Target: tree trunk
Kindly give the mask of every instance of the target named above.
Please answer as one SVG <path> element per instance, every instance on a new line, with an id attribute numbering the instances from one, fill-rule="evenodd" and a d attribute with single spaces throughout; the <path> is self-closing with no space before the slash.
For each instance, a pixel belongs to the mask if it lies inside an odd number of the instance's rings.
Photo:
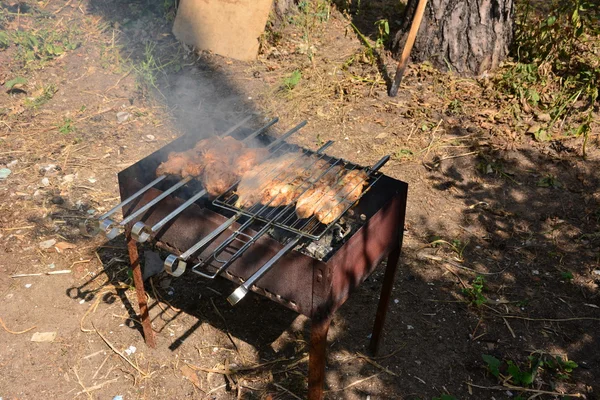
<path id="1" fill-rule="evenodd" d="M 513 34 L 513 0 L 429 0 L 411 55 L 412 62 L 430 61 L 441 70 L 451 69 L 461 75 L 481 75 L 498 67 L 499 63 L 507 57 Z M 391 46 L 395 58 L 400 56 L 419 0 L 408 0 L 402 26 L 395 36 Z"/>

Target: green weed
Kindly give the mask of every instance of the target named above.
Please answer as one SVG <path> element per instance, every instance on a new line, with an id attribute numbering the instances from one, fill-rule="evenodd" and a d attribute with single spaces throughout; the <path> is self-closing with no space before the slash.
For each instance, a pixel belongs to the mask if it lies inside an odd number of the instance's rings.
<path id="1" fill-rule="evenodd" d="M 557 188 L 561 188 L 563 184 L 559 181 L 557 177 L 551 174 L 549 174 L 545 176 L 541 178 L 540 178 L 537 184 L 538 187 Z"/>
<path id="2" fill-rule="evenodd" d="M 283 79 L 283 88 L 289 91 L 293 90 L 301 80 L 302 76 L 301 72 L 298 70 L 294 70 L 290 76 Z"/>
<path id="3" fill-rule="evenodd" d="M 532 385 L 536 378 L 540 373 L 545 372 L 548 378 L 552 380 L 565 380 L 569 378 L 573 370 L 578 367 L 577 363 L 561 357 L 537 351 L 529 356 L 526 363 L 519 364 L 511 360 L 502 360 L 490 355 L 482 354 L 482 358 L 488 371 L 502 383 L 509 382 L 516 386 L 527 387 Z"/>
<path id="4" fill-rule="evenodd" d="M 394 154 L 394 156 L 396 159 L 405 160 L 413 158 L 414 154 L 414 153 L 412 150 L 408 149 L 400 149 L 399 151 Z"/>
<path id="5" fill-rule="evenodd" d="M 81 44 L 77 37 L 77 31 L 74 29 L 63 31 L 54 31 L 42 29 L 38 31 L 16 31 L 8 33 L 8 38 L 11 44 L 17 46 L 17 50 L 16 59 L 21 60 L 27 68 L 34 68 L 43 66 L 45 62 L 56 58 L 68 51 L 74 50 Z"/>
<path id="6" fill-rule="evenodd" d="M 22 77 L 19 76 L 6 82 L 4 86 L 9 90 L 13 89 L 16 85 L 25 85 L 28 81 L 26 78 Z"/>
<path id="7" fill-rule="evenodd" d="M 68 134 L 73 132 L 77 129 L 76 128 L 71 118 L 64 118 L 62 124 L 57 125 L 57 127 L 60 133 L 64 134 Z"/>
<path id="8" fill-rule="evenodd" d="M 518 8 L 515 24 L 515 36 L 513 53 L 517 61 L 506 70 L 497 81 L 500 91 L 518 100 L 515 106 L 515 116 L 519 119 L 521 111 L 528 112 L 537 109 L 550 115 L 550 119 L 535 137 L 538 140 L 548 140 L 551 136 L 551 132 L 559 120 L 566 123 L 566 135 L 583 136 L 582 156 L 586 157 L 586 146 L 591 126 L 594 107 L 599 98 L 600 74 L 600 60 L 597 55 L 600 50 L 600 40 L 593 36 L 600 33 L 600 26 L 595 22 L 600 12 L 600 4 L 592 0 L 553 1 L 551 12 L 541 18 L 533 15 L 529 2 Z"/>
<path id="9" fill-rule="evenodd" d="M 26 99 L 25 101 L 25 105 L 33 109 L 37 109 L 48 102 L 55 95 L 58 90 L 54 84 L 50 84 L 43 87 L 41 94 L 35 97 Z"/>
<path id="10" fill-rule="evenodd" d="M 463 255 L 464 251 L 468 244 L 468 242 L 463 242 L 458 239 L 454 239 L 450 242 L 435 236 L 432 241 L 428 244 L 432 247 L 436 247 L 444 245 L 454 252 L 456 255 L 456 260 L 460 262 L 464 261 Z"/>
<path id="11" fill-rule="evenodd" d="M 488 302 L 488 300 L 483 293 L 485 286 L 485 279 L 481 276 L 477 276 L 471 283 L 471 287 L 463 288 L 462 292 L 469 300 L 472 305 L 479 307 L 484 304 Z"/>
<path id="12" fill-rule="evenodd" d="M 568 281 L 572 281 L 574 278 L 574 276 L 572 272 L 568 271 L 564 271 L 562 272 L 561 273 L 561 279 Z"/>
<path id="13" fill-rule="evenodd" d="M 376 48 L 383 48 L 389 41 L 390 30 L 389 23 L 387 19 L 381 19 L 374 23 L 377 29 L 377 37 L 375 45 Z"/>
<path id="14" fill-rule="evenodd" d="M 463 113 L 463 107 L 462 103 L 459 99 L 455 99 L 450 102 L 450 103 L 447 108 L 446 113 L 449 115 L 459 115 Z"/>

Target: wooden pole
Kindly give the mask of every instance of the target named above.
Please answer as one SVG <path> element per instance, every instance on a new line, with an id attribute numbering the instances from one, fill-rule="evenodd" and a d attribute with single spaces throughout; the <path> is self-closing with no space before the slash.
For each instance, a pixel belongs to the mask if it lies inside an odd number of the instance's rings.
<path id="1" fill-rule="evenodd" d="M 427 0 L 419 0 L 411 26 L 408 37 L 399 61 L 394 80 L 389 92 L 389 97 L 396 97 L 406 66 L 420 26 L 427 2 Z"/>

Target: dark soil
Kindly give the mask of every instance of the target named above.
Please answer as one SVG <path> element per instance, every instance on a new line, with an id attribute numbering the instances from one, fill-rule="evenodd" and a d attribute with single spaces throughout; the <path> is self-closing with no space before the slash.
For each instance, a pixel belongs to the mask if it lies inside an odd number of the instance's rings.
<path id="1" fill-rule="evenodd" d="M 389 153 L 393 158 L 381 171 L 410 184 L 402 262 L 397 275 L 379 358 L 367 358 L 367 349 L 384 269 L 381 265 L 338 312 L 329 334 L 326 399 L 433 399 L 446 394 L 461 398 L 527 398 L 541 391 L 577 394 L 596 400 L 600 389 L 600 298 L 600 239 L 598 224 L 600 217 L 598 124 L 593 125 L 586 160 L 581 157 L 582 139 L 563 138 L 539 143 L 525 133 L 534 116 L 515 122 L 489 81 L 467 79 L 437 72 L 427 65 L 410 65 L 397 98 L 387 98 L 384 76 L 350 27 L 348 18 L 332 6 L 325 22 L 313 11 L 295 15 L 274 34 L 255 63 L 243 63 L 184 48 L 170 34 L 172 10 L 161 4 L 121 0 L 0 2 L 0 25 L 7 31 L 66 33 L 60 40 L 67 50 L 46 60 L 28 57 L 14 43 L 0 53 L 0 168 L 9 168 L 12 174 L 0 182 L 0 367 L 0 399 L 125 398 L 305 399 L 309 320 L 254 294 L 233 308 L 224 299 L 235 287 L 225 280 L 207 282 L 189 273 L 180 278 L 154 277 L 147 287 L 158 348 L 147 349 L 141 335 L 123 235 L 113 240 L 86 236 L 85 225 L 120 201 L 116 173 L 183 134 L 212 132 L 216 119 L 237 120 L 252 110 L 279 119 L 279 133 L 305 119 L 310 123 L 292 140 L 313 150 L 328 140 L 336 140 L 329 153 L 367 166 Z M 508 369 L 509 362 L 531 371 L 531 357 L 548 361 L 557 355 L 563 364 L 544 363 L 526 393 Z M 369 9 L 362 26 L 369 26 L 395 8 Z M 501 361 L 498 379 L 488 369 L 481 355 L 490 355 Z M 33 332 L 58 332 L 52 343 L 31 342 Z M 209 370 L 222 370 L 225 365 L 257 367 L 231 376 Z M 285 88 L 285 80 L 297 69 L 303 77 L 294 88 Z M 136 347 L 128 357 L 134 367 L 109 348 L 100 334 L 119 352 Z M 6 84 L 20 75 L 27 81 L 8 94 Z M 383 62 L 391 72 L 395 62 L 383 55 Z M 569 372 L 564 361 L 572 360 L 579 366 Z M 55 270 L 71 270 L 69 274 L 45 275 Z M 483 289 L 472 285 L 482 275 Z M 118 122 L 120 112 L 127 113 L 126 121 Z M 43 274 L 16 278 L 15 274 Z M 544 393 L 537 398 L 556 398 Z"/>

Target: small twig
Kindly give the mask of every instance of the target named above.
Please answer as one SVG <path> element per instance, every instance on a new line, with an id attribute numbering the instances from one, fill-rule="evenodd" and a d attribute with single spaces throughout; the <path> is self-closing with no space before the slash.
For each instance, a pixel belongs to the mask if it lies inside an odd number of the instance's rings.
<path id="1" fill-rule="evenodd" d="M 30 225 L 28 226 L 17 227 L 11 228 L 0 228 L 0 230 L 5 231 L 12 231 L 17 230 L 28 229 L 35 228 L 35 225 Z"/>
<path id="2" fill-rule="evenodd" d="M 497 275 L 502 273 L 505 271 L 494 272 L 490 273 L 482 272 L 463 266 L 451 260 L 446 260 L 441 257 L 428 254 L 421 253 L 417 255 L 418 258 L 422 258 L 440 262 L 446 263 L 454 267 L 461 269 L 481 275 L 487 276 L 492 275 Z"/>
<path id="3" fill-rule="evenodd" d="M 92 377 L 92 380 L 94 380 L 98 374 L 99 373 L 106 362 L 110 357 L 110 355 L 106 355 L 105 359 L 103 361 L 96 371 Z"/>
<path id="4" fill-rule="evenodd" d="M 88 390 L 83 383 L 80 378 L 77 372 L 77 370 L 74 366 L 73 370 L 76 377 L 79 385 L 82 387 L 83 391 L 79 392 L 78 394 L 84 393 L 85 392 L 91 400 L 92 399 L 93 399 L 92 395 L 88 392 Z"/>
<path id="5" fill-rule="evenodd" d="M 50 271 L 46 272 L 46 275 L 53 275 L 68 274 L 72 272 L 70 269 L 66 269 L 68 270 L 64 270 Z"/>
<path id="6" fill-rule="evenodd" d="M 280 358 L 278 359 L 259 364 L 251 366 L 244 366 L 232 368 L 216 369 L 206 368 L 193 365 L 186 362 L 186 365 L 195 370 L 210 373 L 216 373 L 226 375 L 233 373 L 246 372 L 251 371 L 273 364 L 289 360 L 284 358 Z M 302 359 L 298 361 L 302 361 Z"/>
<path id="7" fill-rule="evenodd" d="M 385 355 L 386 356 L 372 357 L 373 360 L 382 360 L 393 356 L 402 350 L 406 347 L 406 343 L 404 343 L 398 348 L 389 354 Z"/>
<path id="8" fill-rule="evenodd" d="M 508 322 L 506 318 L 503 318 L 503 320 L 505 323 L 511 334 L 513 338 L 516 338 L 516 336 L 512 328 Z"/>
<path id="9" fill-rule="evenodd" d="M 510 389 L 520 391 L 533 393 L 553 395 L 554 396 L 571 397 L 586 398 L 583 394 L 579 393 L 569 394 L 561 393 L 557 392 L 532 389 L 506 384 L 502 386 L 483 386 L 474 384 L 469 382 L 465 382 L 467 385 L 478 388 L 492 390 L 501 390 L 505 391 L 506 389 Z"/>
<path id="10" fill-rule="evenodd" d="M 529 321 L 548 322 L 561 322 L 578 321 L 585 320 L 600 321 L 600 318 L 588 317 L 584 317 L 562 318 L 536 318 L 524 317 L 513 315 L 500 315 L 496 317 L 507 318 L 520 319 Z"/>
<path id="11" fill-rule="evenodd" d="M 69 269 L 72 269 L 73 266 L 79 264 L 84 263 L 88 263 L 93 260 L 89 259 L 86 259 L 88 260 L 83 260 L 74 262 L 70 265 Z"/>
<path id="12" fill-rule="evenodd" d="M 214 392 L 227 386 L 228 385 L 224 384 L 222 385 L 217 387 L 213 389 L 206 393 L 208 395 L 212 394 Z"/>
<path id="13" fill-rule="evenodd" d="M 65 171 L 66 167 L 69 157 L 72 147 L 72 145 L 69 145 L 66 150 L 65 160 L 64 161 L 61 167 L 62 171 Z"/>
<path id="14" fill-rule="evenodd" d="M 9 333 L 14 334 L 16 335 L 25 333 L 35 328 L 37 326 L 32 326 L 32 327 L 22 331 L 17 332 L 12 330 L 8 329 L 2 319 L 1 317 L 0 319 L 0 323 L 5 330 Z"/>
<path id="15" fill-rule="evenodd" d="M 56 11 L 54 13 L 55 15 L 60 13 L 63 9 L 70 5 L 70 4 L 72 1 L 73 0 L 68 0 L 66 4 L 65 4 Z"/>
<path id="16" fill-rule="evenodd" d="M 350 388 L 363 382 L 371 379 L 376 377 L 380 375 L 382 373 L 378 373 L 376 374 L 375 374 L 363 379 L 361 379 L 350 384 L 341 389 L 331 390 L 324 391 L 327 393 L 330 392 L 337 392 L 344 391 Z"/>
<path id="17" fill-rule="evenodd" d="M 171 304 L 165 299 L 160 296 L 159 296 L 158 292 L 155 288 L 154 284 L 153 280 L 154 282 L 153 276 L 150 280 L 151 286 L 156 299 L 159 306 L 163 311 L 167 312 L 167 310 L 163 308 L 161 302 L 163 302 L 176 312 L 181 312 L 181 309 L 175 307 Z"/>
<path id="18" fill-rule="evenodd" d="M 32 273 L 30 274 L 21 274 L 11 275 L 11 278 L 18 278 L 27 277 L 40 276 L 44 274 L 40 273 Z"/>
<path id="19" fill-rule="evenodd" d="M 444 157 L 439 159 L 438 161 L 442 161 L 457 158 L 464 157 L 466 156 L 478 154 L 480 152 L 474 151 L 472 152 L 470 152 L 462 154 L 450 156 Z"/>
<path id="20" fill-rule="evenodd" d="M 102 387 L 106 385 L 114 382 L 121 378 L 119 377 L 117 377 L 113 379 L 108 381 L 102 382 L 104 383 L 97 384 L 86 389 L 84 390 L 86 391 L 81 391 L 75 394 L 75 396 L 78 396 L 80 394 L 85 392 L 86 393 L 91 396 L 89 392 L 101 389 Z"/>
<path id="21" fill-rule="evenodd" d="M 375 367 L 388 374 L 396 377 L 399 375 L 392 371 L 376 362 L 374 360 L 367 356 L 363 354 L 359 353 L 357 353 L 358 357 L 364 360 Z"/>
<path id="22" fill-rule="evenodd" d="M 456 272 L 452 271 L 448 266 L 444 264 L 443 266 L 446 270 L 452 274 L 457 278 L 464 289 L 467 289 L 468 287 Z"/>
<path id="23" fill-rule="evenodd" d="M 81 331 L 87 333 L 95 331 L 92 329 L 87 329 L 83 327 L 83 323 L 85 319 L 89 313 L 95 311 L 101 299 L 101 298 L 100 294 L 104 293 L 102 291 L 96 294 L 97 297 L 96 300 L 88 309 L 84 314 L 80 321 L 80 329 Z"/>
<path id="24" fill-rule="evenodd" d="M 90 354 L 87 356 L 83 357 L 84 360 L 91 358 L 99 354 L 105 353 L 105 350 L 100 350 L 95 352 L 91 354 Z"/>
<path id="25" fill-rule="evenodd" d="M 282 386 L 276 383 L 273 383 L 274 386 L 282 390 L 290 395 L 296 399 L 301 400 L 302 400 L 302 398 L 296 395 L 289 390 Z"/>
<path id="26" fill-rule="evenodd" d="M 75 122 L 80 122 L 86 120 L 95 116 L 97 116 L 114 110 L 114 107 L 110 107 L 110 108 L 102 110 L 96 113 L 80 118 Z"/>
<path id="27" fill-rule="evenodd" d="M 133 69 L 132 67 L 131 69 L 121 76 L 114 85 L 105 90 L 104 94 L 105 93 L 107 93 L 118 86 L 122 79 L 123 79 L 129 75 Z M 113 33 L 114 35 L 114 30 Z"/>
<path id="28" fill-rule="evenodd" d="M 93 327 L 96 332 L 111 349 L 131 366 L 139 372 L 143 377 L 147 377 L 149 375 L 143 371 L 137 366 L 131 362 L 128 358 L 119 351 L 101 334 L 97 329 L 93 323 L 92 324 Z"/>
<path id="29" fill-rule="evenodd" d="M 227 323 L 224 317 L 218 309 L 215 304 L 212 298 L 210 298 L 211 304 L 212 304 L 215 311 L 220 317 L 222 320 L 225 326 L 226 333 L 228 337 L 243 362 L 244 358 L 240 352 L 231 335 L 228 328 Z"/>

